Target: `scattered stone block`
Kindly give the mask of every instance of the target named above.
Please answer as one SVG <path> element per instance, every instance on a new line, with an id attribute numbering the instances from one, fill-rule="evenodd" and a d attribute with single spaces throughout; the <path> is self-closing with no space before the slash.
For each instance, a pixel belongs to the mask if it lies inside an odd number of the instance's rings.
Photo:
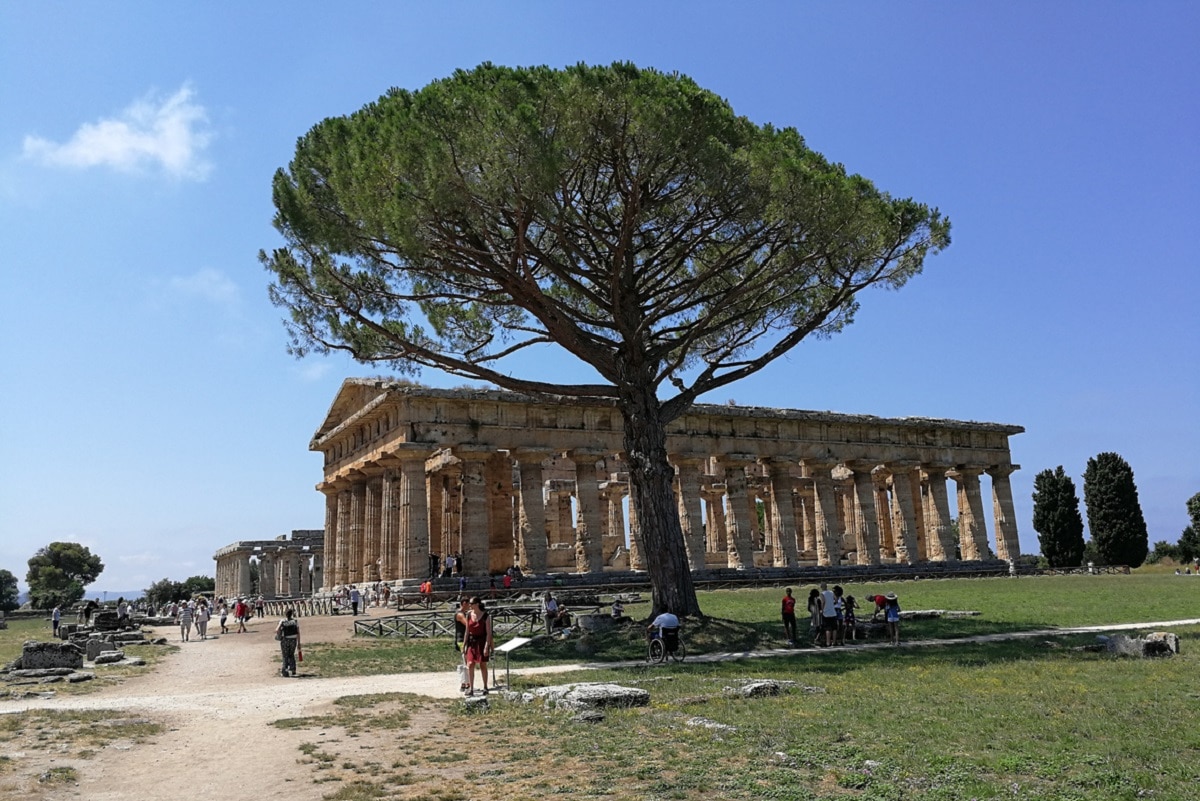
<path id="1" fill-rule="evenodd" d="M 606 683 L 581 683 L 540 688 L 534 691 L 534 695 L 542 699 L 549 706 L 570 710 L 581 711 L 587 709 L 620 708 L 625 707 L 644 706 L 649 704 L 650 694 L 647 690 Z"/>
<path id="2" fill-rule="evenodd" d="M 66 681 L 69 683 L 78 683 L 88 681 L 95 678 L 95 673 L 80 671 L 71 674 L 65 677 Z"/>
<path id="3" fill-rule="evenodd" d="M 20 667 L 24 669 L 51 668 L 57 667 L 80 668 L 83 663 L 83 650 L 77 644 L 66 642 L 60 643 L 27 641 L 23 645 Z"/>
<path id="4" fill-rule="evenodd" d="M 93 660 L 94 664 L 98 665 L 119 663 L 125 660 L 125 654 L 121 651 L 108 651 L 100 654 Z"/>

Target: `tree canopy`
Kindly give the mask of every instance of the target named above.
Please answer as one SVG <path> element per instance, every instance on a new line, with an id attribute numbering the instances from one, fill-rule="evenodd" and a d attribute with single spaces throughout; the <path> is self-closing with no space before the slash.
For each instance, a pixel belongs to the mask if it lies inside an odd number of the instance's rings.
<path id="1" fill-rule="evenodd" d="M 1118 453 L 1106 452 L 1088 460 L 1084 476 L 1084 494 L 1091 537 L 1103 564 L 1139 567 L 1145 560 L 1149 551 L 1148 531 L 1140 505 L 1132 468 Z"/>
<path id="2" fill-rule="evenodd" d="M 86 586 L 94 581 L 104 569 L 101 559 L 82 544 L 66 542 L 54 542 L 38 550 L 28 563 L 29 567 L 26 579 L 30 593 L 30 600 L 33 607 L 43 609 L 73 604 L 83 597 Z"/>
<path id="3" fill-rule="evenodd" d="M 627 454 L 656 607 L 697 613 L 665 452 L 665 425 L 703 394 L 757 372 L 810 336 L 830 336 L 854 320 L 858 292 L 874 284 L 898 289 L 921 270 L 925 257 L 949 244 L 949 223 L 935 208 L 888 194 L 810 149 L 795 129 L 754 124 L 687 77 L 624 65 L 513 69 L 485 64 L 413 91 L 394 89 L 350 116 L 324 119 L 299 140 L 293 160 L 274 177 L 275 224 L 285 245 L 259 256 L 273 277 L 271 299 L 286 310 L 294 355 L 335 350 L 409 374 L 425 366 L 526 393 L 616 398 L 624 418 Z M 561 349 L 593 367 L 597 381 L 565 385 L 509 373 L 506 358 L 539 346 Z"/>
<path id="4" fill-rule="evenodd" d="M 9 612 L 15 610 L 20 607 L 19 598 L 19 590 L 17 577 L 10 571 L 6 569 L 0 569 L 0 612 Z"/>
<path id="5" fill-rule="evenodd" d="M 1055 470 L 1046 469 L 1035 476 L 1033 499 L 1033 526 L 1038 535 L 1041 552 L 1051 567 L 1072 567 L 1081 565 L 1085 546 L 1083 534 L 1083 522 L 1079 508 L 1079 501 L 1074 483 L 1060 464 Z"/>
<path id="6" fill-rule="evenodd" d="M 215 579 L 208 576 L 197 575 L 180 582 L 165 578 L 155 582 L 149 587 L 145 589 L 143 594 L 148 603 L 156 608 L 172 601 L 189 599 L 202 592 L 212 592 L 215 588 Z"/>

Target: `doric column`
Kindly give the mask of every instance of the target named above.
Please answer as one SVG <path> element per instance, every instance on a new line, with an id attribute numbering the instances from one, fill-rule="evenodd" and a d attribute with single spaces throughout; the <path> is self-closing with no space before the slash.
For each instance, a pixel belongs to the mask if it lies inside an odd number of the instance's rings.
<path id="1" fill-rule="evenodd" d="M 705 514 L 705 547 L 706 553 L 727 553 L 727 533 L 725 521 L 725 511 L 723 506 L 724 490 L 722 486 L 718 485 L 714 487 L 701 487 L 701 497 L 704 502 Z"/>
<path id="2" fill-rule="evenodd" d="M 300 592 L 302 596 L 312 595 L 313 590 L 313 578 L 309 564 L 309 555 L 305 553 L 298 554 L 299 563 L 300 585 Z"/>
<path id="3" fill-rule="evenodd" d="M 342 586 L 348 584 L 350 558 L 351 552 L 351 519 L 352 493 L 348 484 L 338 482 L 339 491 L 337 498 L 337 526 L 338 534 L 336 542 L 337 549 L 336 553 L 335 570 L 331 578 L 333 586 Z"/>
<path id="4" fill-rule="evenodd" d="M 284 554 L 288 567 L 289 572 L 288 581 L 288 593 L 289 597 L 295 598 L 300 596 L 301 592 L 300 567 L 301 567 L 299 554 L 293 551 L 286 551 Z"/>
<path id="5" fill-rule="evenodd" d="M 252 585 L 250 567 L 250 556 L 249 552 L 239 552 L 237 559 L 238 589 L 237 594 L 242 597 L 247 597 L 251 595 Z"/>
<path id="6" fill-rule="evenodd" d="M 737 569 L 750 569 L 754 567 L 753 532 L 749 521 L 756 516 L 752 511 L 747 490 L 747 480 L 745 466 L 754 460 L 752 456 L 740 456 L 736 455 L 722 457 L 726 490 L 726 503 L 725 510 L 728 550 L 728 566 Z"/>
<path id="7" fill-rule="evenodd" d="M 888 484 L 890 472 L 887 468 L 880 466 L 873 471 L 876 512 L 879 534 L 881 562 L 885 557 L 893 562 L 897 561 L 896 554 L 896 548 L 892 525 L 892 516 Z"/>
<path id="8" fill-rule="evenodd" d="M 880 564 L 879 536 L 874 495 L 874 482 L 872 472 L 877 465 L 871 462 L 861 461 L 846 462 L 846 467 L 853 472 L 854 484 L 854 528 L 858 565 L 876 565 Z"/>
<path id="9" fill-rule="evenodd" d="M 444 522 L 443 518 L 444 498 L 444 477 L 439 473 L 428 474 L 427 487 L 427 502 L 426 507 L 428 515 L 429 547 L 430 553 L 444 558 L 448 550 L 444 535 Z M 441 559 L 439 558 L 437 569 L 440 574 L 441 568 Z"/>
<path id="10" fill-rule="evenodd" d="M 932 547 L 929 558 L 934 561 L 952 562 L 957 561 L 951 526 L 946 483 L 947 466 L 925 465 L 923 469 L 924 479 L 927 483 L 929 492 L 925 513 L 928 535 L 928 544 Z"/>
<path id="11" fill-rule="evenodd" d="M 363 582 L 363 568 L 365 549 L 366 495 L 366 484 L 360 473 L 357 479 L 352 485 L 350 491 L 350 536 L 349 561 L 347 567 L 347 581 L 351 584 L 359 584 Z"/>
<path id="12" fill-rule="evenodd" d="M 1020 469 L 1018 465 L 1005 464 L 987 468 L 987 472 L 991 478 L 994 510 L 994 525 L 998 557 L 1012 562 L 1020 556 L 1020 547 L 1010 481 L 1010 475 L 1016 469 Z"/>
<path id="13" fill-rule="evenodd" d="M 814 527 L 818 565 L 824 566 L 831 565 L 835 566 L 840 565 L 842 557 L 841 540 L 838 530 L 837 496 L 833 479 L 831 473 L 835 463 L 809 459 L 804 459 L 803 464 L 806 474 L 812 479 L 815 504 Z"/>
<path id="14" fill-rule="evenodd" d="M 960 466 L 948 473 L 957 483 L 958 524 L 960 548 L 962 559 L 970 561 L 988 559 L 988 546 L 979 478 L 982 472 L 982 468 L 970 466 Z"/>
<path id="15" fill-rule="evenodd" d="M 489 543 L 487 495 L 484 477 L 484 465 L 491 452 L 460 452 L 456 449 L 455 453 L 462 461 L 461 494 L 461 552 L 463 556 L 463 570 L 465 574 L 476 576 L 486 575 L 489 563 Z"/>
<path id="16" fill-rule="evenodd" d="M 630 553 L 630 570 L 645 570 L 644 552 L 640 523 L 634 498 L 638 490 L 636 486 L 631 483 L 628 517 Z"/>
<path id="17" fill-rule="evenodd" d="M 324 557 L 323 554 L 315 554 L 313 557 L 311 583 L 309 592 L 314 592 L 325 587 Z"/>
<path id="18" fill-rule="evenodd" d="M 546 553 L 548 546 L 544 484 L 543 462 L 547 455 L 544 451 L 518 450 L 511 453 L 517 459 L 520 478 L 518 560 L 523 570 L 531 575 L 543 574 L 546 570 Z"/>
<path id="19" fill-rule="evenodd" d="M 604 518 L 603 559 L 605 565 L 611 565 L 613 559 L 619 550 L 625 546 L 625 528 L 624 499 L 628 489 L 624 482 L 608 481 L 601 485 L 601 505 Z"/>
<path id="20" fill-rule="evenodd" d="M 926 533 L 927 531 L 924 511 L 925 507 L 922 492 L 924 484 L 923 475 L 918 464 L 906 471 L 908 475 L 917 547 L 914 559 L 918 561 L 926 561 L 930 559 Z"/>
<path id="21" fill-rule="evenodd" d="M 334 484 L 323 483 L 317 487 L 325 495 L 325 520 L 323 553 L 330 555 L 330 564 L 334 563 L 337 550 L 338 531 L 337 527 L 338 519 L 338 490 Z M 332 587 L 319 584 L 322 590 L 328 590 Z"/>
<path id="22" fill-rule="evenodd" d="M 489 553 L 488 574 L 502 573 L 516 561 L 516 539 L 514 531 L 513 496 L 513 463 L 508 454 L 496 452 L 487 460 L 485 467 L 485 478 L 487 486 L 489 517 Z"/>
<path id="23" fill-rule="evenodd" d="M 912 477 L 916 464 L 899 462 L 889 464 L 892 476 L 892 528 L 897 562 L 905 564 L 912 564 L 919 560 L 919 552 L 916 535 L 918 530 L 914 511 Z M 916 490 L 919 495 L 919 482 Z"/>
<path id="24" fill-rule="evenodd" d="M 702 570 L 706 567 L 704 534 L 700 492 L 700 466 L 703 461 L 702 457 L 688 454 L 673 454 L 668 456 L 670 462 L 676 469 L 677 476 L 676 487 L 680 522 L 684 538 L 690 570 Z"/>
<path id="25" fill-rule="evenodd" d="M 787 458 L 773 457 L 765 461 L 771 488 L 771 500 L 770 515 L 776 547 L 773 556 L 774 566 L 793 567 L 798 565 L 797 531 L 793 500 L 793 479 L 791 471 L 796 462 Z"/>
<path id="26" fill-rule="evenodd" d="M 275 567 L 277 562 L 276 555 L 264 552 L 259 558 L 259 594 L 268 599 L 275 597 L 279 594 Z"/>
<path id="27" fill-rule="evenodd" d="M 378 581 L 381 556 L 382 534 L 381 524 L 382 512 L 382 479 L 378 476 L 373 476 L 364 481 L 364 501 L 363 547 L 361 580 L 365 583 L 372 583 Z"/>
<path id="28" fill-rule="evenodd" d="M 427 483 L 424 462 L 426 456 L 424 452 L 401 451 L 394 455 L 400 459 L 399 480 L 396 492 L 399 557 L 399 577 L 405 579 L 425 578 L 429 573 L 430 535 L 431 526 L 428 506 Z"/>
<path id="29" fill-rule="evenodd" d="M 799 511 L 798 526 L 801 532 L 804 558 L 811 559 L 815 556 L 818 548 L 817 543 L 815 516 L 815 500 L 812 480 L 808 478 L 803 478 L 795 481 Z"/>
<path id="30" fill-rule="evenodd" d="M 401 548 L 400 527 L 400 472 L 388 458 L 380 478 L 379 551 L 378 559 L 380 580 L 390 582 L 400 577 Z"/>
<path id="31" fill-rule="evenodd" d="M 599 507 L 599 487 L 597 479 L 596 462 L 601 454 L 596 451 L 579 449 L 568 452 L 568 456 L 575 463 L 577 512 L 576 529 L 576 571 L 580 573 L 598 573 L 603 571 L 602 550 L 603 527 Z"/>

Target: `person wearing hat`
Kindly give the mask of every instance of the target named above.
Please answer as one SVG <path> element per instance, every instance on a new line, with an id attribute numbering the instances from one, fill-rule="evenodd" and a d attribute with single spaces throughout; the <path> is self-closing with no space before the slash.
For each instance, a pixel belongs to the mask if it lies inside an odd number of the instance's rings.
<path id="1" fill-rule="evenodd" d="M 897 597 L 895 593 L 888 593 L 884 596 L 885 602 L 885 620 L 887 631 L 893 645 L 899 645 L 899 632 L 900 608 Z"/>

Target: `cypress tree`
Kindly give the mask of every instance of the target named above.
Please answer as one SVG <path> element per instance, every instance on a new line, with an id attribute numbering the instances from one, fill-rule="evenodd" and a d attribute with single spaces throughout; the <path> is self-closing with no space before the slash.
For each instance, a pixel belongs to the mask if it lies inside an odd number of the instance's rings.
<path id="1" fill-rule="evenodd" d="M 1079 509 L 1079 501 L 1074 483 L 1060 464 L 1056 470 L 1045 469 L 1035 476 L 1033 499 L 1033 527 L 1037 531 L 1041 552 L 1051 567 L 1073 567 L 1081 564 L 1084 551 L 1083 522 Z"/>
<path id="2" fill-rule="evenodd" d="M 1149 551 L 1148 531 L 1140 505 L 1131 467 L 1120 455 L 1106 451 L 1089 460 L 1084 475 L 1084 495 L 1090 532 L 1099 554 L 1106 564 L 1138 567 L 1143 563 Z"/>

